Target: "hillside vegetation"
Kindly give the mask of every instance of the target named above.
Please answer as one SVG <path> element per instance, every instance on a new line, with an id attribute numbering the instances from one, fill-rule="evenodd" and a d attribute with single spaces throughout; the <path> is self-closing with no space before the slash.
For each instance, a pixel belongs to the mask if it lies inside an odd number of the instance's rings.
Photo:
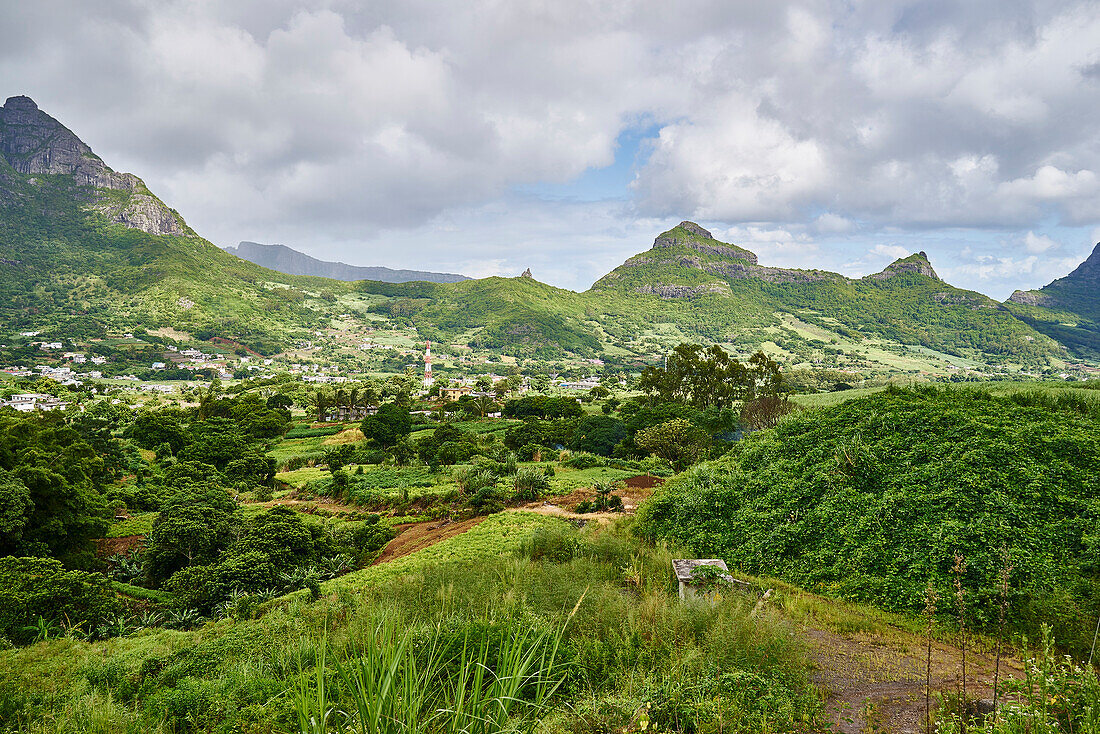
<path id="1" fill-rule="evenodd" d="M 892 390 L 790 418 L 775 429 L 754 434 L 716 462 L 701 465 L 664 485 L 640 513 L 639 531 L 646 537 L 683 543 L 698 555 L 720 557 L 746 572 L 776 575 L 815 591 L 896 610 L 921 611 L 927 582 L 934 583 L 942 599 L 953 598 L 952 573 L 956 553 L 965 557 L 969 623 L 989 626 L 996 617 L 996 579 L 1008 556 L 1010 565 L 1010 623 L 1026 632 L 1048 622 L 1066 645 L 1087 648 L 1100 606 L 1100 496 L 1095 478 L 1100 470 L 1100 406 L 1092 391 L 1021 392 L 999 397 L 979 390 Z"/>
<path id="2" fill-rule="evenodd" d="M 950 286 L 938 278 L 922 253 L 897 261 L 881 273 L 854 281 L 834 273 L 760 266 L 754 253 L 719 240 L 689 221 L 657 236 L 652 248 L 629 259 L 582 294 L 553 287 L 529 278 L 488 278 L 452 283 L 355 283 L 278 273 L 234 257 L 204 240 L 131 175 L 112 172 L 72 134 L 26 99 L 9 101 L 33 126 L 3 128 L 16 143 L 29 145 L 29 131 L 45 131 L 52 146 L 70 145 L 87 153 L 80 161 L 95 161 L 92 183 L 62 167 L 32 166 L 18 156 L 0 160 L 0 313 L 11 326 L 63 339 L 80 339 L 116 332 L 169 328 L 205 339 L 219 337 L 268 355 L 309 339 L 350 311 L 365 322 L 402 327 L 424 339 L 533 358 L 581 357 L 646 358 L 685 339 L 724 343 L 747 354 L 765 345 L 794 364 L 896 368 L 894 358 L 881 352 L 905 355 L 917 347 L 985 363 L 1041 364 L 1064 353 L 1064 348 L 985 296 Z M 138 199 L 166 222 L 139 222 L 128 214 Z"/>
<path id="3" fill-rule="evenodd" d="M 317 315 L 309 306 L 308 279 L 282 275 L 231 256 L 198 236 L 155 235 L 107 221 L 102 215 L 85 210 L 82 204 L 92 193 L 63 175 L 38 175 L 31 179 L 15 172 L 0 157 L 0 311 L 0 317 L 9 326 L 41 329 L 60 338 L 75 339 L 100 336 L 107 330 L 130 330 L 139 325 L 151 329 L 165 326 L 229 338 L 270 353 L 289 336 L 317 322 Z"/>

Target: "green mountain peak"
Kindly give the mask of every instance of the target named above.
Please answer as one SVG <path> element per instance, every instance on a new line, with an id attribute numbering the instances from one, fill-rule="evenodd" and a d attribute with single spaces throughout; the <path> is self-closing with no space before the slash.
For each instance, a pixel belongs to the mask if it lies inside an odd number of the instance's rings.
<path id="1" fill-rule="evenodd" d="M 925 252 L 921 251 L 896 260 L 880 272 L 865 277 L 874 280 L 884 280 L 904 274 L 915 274 L 932 278 L 936 280 L 941 280 L 933 268 Z"/>
<path id="2" fill-rule="evenodd" d="M 1100 242 L 1088 257 L 1069 274 L 1050 283 L 1037 290 L 1015 290 L 1004 305 L 1015 315 L 1036 329 L 1066 345 L 1075 355 L 1091 359 L 1100 359 Z"/>
<path id="3" fill-rule="evenodd" d="M 675 227 L 659 235 L 654 239 L 653 250 L 682 248 L 727 259 L 744 260 L 755 265 L 758 261 L 757 256 L 749 250 L 717 240 L 709 231 L 694 222 L 684 221 Z"/>

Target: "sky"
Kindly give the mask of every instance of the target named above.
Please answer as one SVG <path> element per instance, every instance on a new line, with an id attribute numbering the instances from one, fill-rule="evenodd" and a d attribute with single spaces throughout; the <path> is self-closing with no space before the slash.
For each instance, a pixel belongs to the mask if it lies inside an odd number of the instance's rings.
<path id="1" fill-rule="evenodd" d="M 370 265 L 513 277 L 529 266 L 538 280 L 580 291 L 683 219 L 697 221 L 721 239 L 752 249 L 766 265 L 830 269 L 853 277 L 876 272 L 898 257 L 923 249 L 943 279 L 1003 300 L 1016 288 L 1035 288 L 1074 269 L 1100 237 L 1100 3 L 1009 0 L 921 1 L 585 0 L 317 0 L 38 0 L 0 3 L 0 98 L 24 93 L 80 136 L 114 169 L 136 173 L 203 236 L 224 247 L 242 240 L 285 244 L 319 258 Z"/>

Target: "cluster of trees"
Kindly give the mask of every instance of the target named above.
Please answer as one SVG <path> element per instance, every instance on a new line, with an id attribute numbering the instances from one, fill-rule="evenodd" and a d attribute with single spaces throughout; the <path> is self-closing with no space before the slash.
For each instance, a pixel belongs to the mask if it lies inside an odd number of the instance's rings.
<path id="1" fill-rule="evenodd" d="M 246 523 L 240 517 L 232 494 L 272 485 L 275 462 L 266 455 L 266 441 L 285 432 L 290 416 L 285 406 L 254 393 L 226 396 L 212 389 L 192 408 L 135 411 L 102 401 L 86 404 L 84 412 L 20 413 L 0 410 L 0 571 L 8 595 L 1 599 L 0 635 L 16 641 L 26 639 L 24 633 L 40 617 L 42 624 L 63 622 L 92 629 L 119 606 L 103 576 L 85 572 L 98 567 L 91 540 L 105 536 L 106 529 L 118 510 L 160 511 L 147 551 L 135 564 L 140 570 L 130 579 L 156 588 L 166 586 L 175 573 L 202 565 L 208 572 L 201 586 L 204 608 L 248 579 L 236 579 L 230 571 L 234 563 L 257 562 L 265 572 L 255 578 L 270 581 L 289 564 L 280 547 L 298 548 L 273 526 L 248 534 L 258 518 Z M 305 556 L 309 561 L 331 546 L 347 551 L 360 548 L 349 539 Z M 149 459 L 142 458 L 139 448 L 153 452 Z M 272 556 L 261 562 L 257 554 Z"/>
<path id="2" fill-rule="evenodd" d="M 646 367 L 638 383 L 639 389 L 666 402 L 682 402 L 700 409 L 731 407 L 738 403 L 745 403 L 760 397 L 777 395 L 782 385 L 782 377 L 778 364 L 761 352 L 754 353 L 745 364 L 733 358 L 717 344 L 707 348 L 696 344 L 681 344 L 668 356 L 664 367 Z"/>
<path id="3" fill-rule="evenodd" d="M 637 385 L 648 394 L 623 402 L 611 396 L 604 403 L 604 415 L 586 415 L 576 399 L 535 395 L 505 402 L 503 415 L 523 419 L 524 423 L 508 430 L 503 443 L 525 459 L 551 449 L 567 448 L 608 457 L 635 460 L 652 454 L 671 463 L 677 470 L 725 451 L 744 431 L 773 426 L 795 407 L 784 398 L 785 386 L 778 365 L 761 352 L 754 355 L 745 363 L 732 358 L 721 348 L 682 344 L 669 356 L 665 367 L 647 367 Z"/>
<path id="4" fill-rule="evenodd" d="M 145 573 L 149 582 L 174 594 L 178 604 L 207 614 L 234 595 L 247 594 L 268 597 L 299 588 L 309 588 L 316 597 L 320 581 L 338 571 L 352 568 L 393 537 L 389 527 L 375 522 L 346 523 L 336 531 L 315 523 L 305 523 L 300 514 L 289 508 L 277 506 L 245 520 L 238 507 L 222 488 L 201 482 L 183 485 L 164 505 L 150 535 L 145 556 Z"/>

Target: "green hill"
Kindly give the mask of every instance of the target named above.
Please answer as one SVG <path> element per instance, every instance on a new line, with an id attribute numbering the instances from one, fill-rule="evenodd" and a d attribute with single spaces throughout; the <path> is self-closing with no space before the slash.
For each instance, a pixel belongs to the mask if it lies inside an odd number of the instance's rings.
<path id="1" fill-rule="evenodd" d="M 99 334 L 104 330 L 153 329 L 166 326 L 233 339 L 270 352 L 281 339 L 316 322 L 319 314 L 310 307 L 309 288 L 328 281 L 281 275 L 229 255 L 194 233 L 179 215 L 150 194 L 139 178 L 111 170 L 68 130 L 40 110 L 27 98 L 15 97 L 0 108 L 0 316 L 11 327 L 27 326 L 74 338 Z"/>
<path id="2" fill-rule="evenodd" d="M 1089 257 L 1070 274 L 1051 283 L 1036 291 L 1015 291 L 1004 305 L 1020 319 L 1034 328 L 1065 345 L 1074 355 L 1092 360 L 1100 360 L 1100 243 L 1098 243 Z"/>
<path id="3" fill-rule="evenodd" d="M 979 390 L 893 390 L 826 409 L 801 413 L 773 430 L 752 435 L 720 460 L 696 468 L 664 485 L 638 514 L 644 536 L 681 542 L 701 557 L 719 557 L 749 573 L 773 575 L 823 593 L 903 611 L 922 611 L 925 585 L 932 580 L 941 595 L 941 610 L 951 610 L 954 553 L 966 557 L 964 584 L 970 594 L 971 624 L 988 625 L 997 617 L 996 581 L 1005 548 L 1012 562 L 1011 617 L 1017 629 L 1034 630 L 1042 621 L 1054 625 L 1059 639 L 1071 645 L 1088 645 L 1100 606 L 1100 505 L 1095 478 L 1100 467 L 1100 396 L 1090 389 L 994 396 Z"/>
<path id="4" fill-rule="evenodd" d="M 785 313 L 846 337 L 874 337 L 903 344 L 919 345 L 946 353 L 992 359 L 1034 359 L 1062 351 L 1058 344 L 1016 319 L 1007 309 L 982 294 L 956 288 L 940 280 L 923 252 L 898 260 L 879 273 L 855 280 L 828 271 L 791 269 L 761 266 L 752 252 L 714 239 L 709 232 L 689 221 L 656 238 L 653 248 L 630 259 L 597 282 L 590 292 L 605 297 L 649 296 L 665 302 L 654 310 L 692 325 L 702 310 L 706 324 L 699 324 L 700 334 L 718 341 L 737 341 L 737 334 L 780 324 L 779 315 Z"/>

